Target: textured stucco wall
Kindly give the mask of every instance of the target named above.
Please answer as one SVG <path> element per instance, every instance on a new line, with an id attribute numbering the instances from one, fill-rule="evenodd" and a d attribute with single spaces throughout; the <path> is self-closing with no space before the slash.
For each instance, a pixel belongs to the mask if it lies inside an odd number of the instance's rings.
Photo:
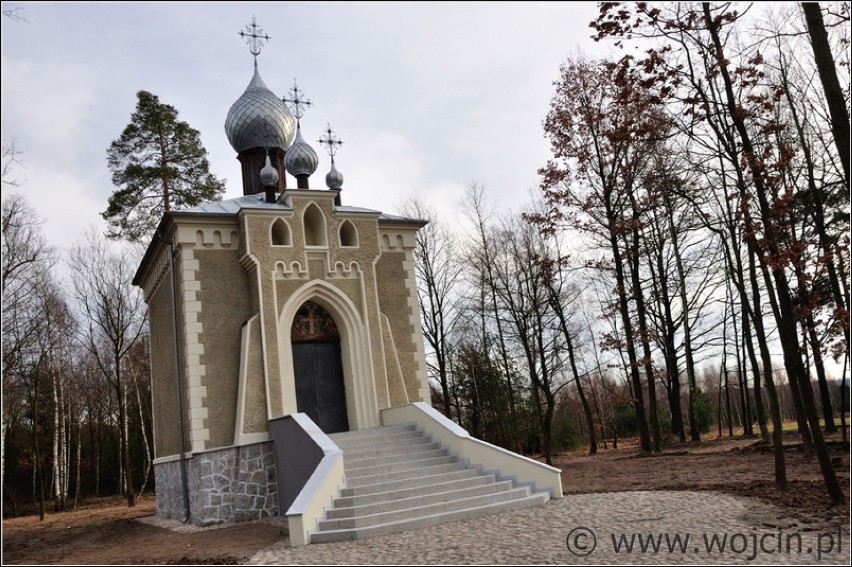
<path id="1" fill-rule="evenodd" d="M 253 317 L 247 324 L 249 328 L 250 338 L 247 346 L 246 361 L 246 376 L 244 408 L 244 413 L 242 427 L 242 432 L 246 434 L 260 433 L 267 431 L 267 423 L 268 419 L 267 412 L 265 383 L 263 369 L 263 354 L 260 340 L 261 336 L 259 318 Z"/>
<path id="2" fill-rule="evenodd" d="M 226 446 L 233 444 L 239 373 L 242 324 L 250 317 L 250 301 L 248 276 L 239 263 L 239 252 L 235 250 L 195 250 L 195 256 L 199 263 L 199 269 L 196 276 L 200 286 L 198 295 L 202 308 L 198 317 L 203 329 L 199 339 L 204 347 L 201 362 L 206 368 L 205 384 L 207 388 L 207 400 L 208 416 L 206 422 L 210 435 L 208 448 Z"/>
<path id="3" fill-rule="evenodd" d="M 418 380 L 417 346 L 412 337 L 421 337 L 421 330 L 412 324 L 413 314 L 409 290 L 406 286 L 406 281 L 411 275 L 406 268 L 407 253 L 400 251 L 389 251 L 385 250 L 376 266 L 381 311 L 387 316 L 398 355 L 398 361 L 405 384 L 407 395 L 410 400 L 420 400 L 420 384 Z"/>
<path id="4" fill-rule="evenodd" d="M 244 251 L 251 260 L 248 269 L 259 292 L 259 308 L 261 315 L 271 418 L 278 417 L 295 409 L 294 392 L 282 392 L 282 376 L 292 368 L 280 368 L 279 338 L 284 330 L 279 325 L 290 327 L 291 321 L 280 322 L 282 306 L 294 292 L 312 280 L 322 280 L 337 288 L 354 305 L 366 327 L 377 330 L 366 337 L 374 369 L 371 376 L 355 376 L 354 380 L 374 380 L 379 407 L 388 405 L 386 377 L 375 281 L 372 266 L 379 254 L 379 244 L 376 215 L 363 215 L 342 213 L 334 210 L 334 194 L 326 191 L 294 192 L 289 196 L 293 211 L 246 211 L 242 218 L 241 229 L 246 245 Z M 325 246 L 305 247 L 305 211 L 315 206 L 321 211 L 325 226 Z M 279 219 L 288 224 L 292 240 L 291 246 L 272 246 L 271 227 Z M 340 227 L 347 220 L 357 233 L 357 246 L 340 247 Z"/>
<path id="5" fill-rule="evenodd" d="M 160 458 L 178 454 L 179 448 L 179 424 L 175 386 L 174 328 L 170 271 L 166 270 L 163 280 L 149 301 L 149 318 L 151 347 L 152 411 L 153 409 L 155 458 Z M 184 396 L 184 414 L 186 414 L 186 400 Z M 185 435 L 189 429 L 185 426 Z"/>

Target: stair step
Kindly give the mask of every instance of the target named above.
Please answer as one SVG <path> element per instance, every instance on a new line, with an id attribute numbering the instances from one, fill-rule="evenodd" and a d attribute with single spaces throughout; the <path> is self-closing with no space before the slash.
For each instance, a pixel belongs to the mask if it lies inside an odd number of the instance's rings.
<path id="1" fill-rule="evenodd" d="M 375 457 L 379 457 L 391 454 L 409 452 L 415 452 L 423 449 L 424 447 L 437 446 L 438 444 L 425 437 L 420 437 L 407 441 L 403 444 L 378 443 L 365 445 L 340 446 L 344 454 L 352 459 L 357 459 Z"/>
<path id="2" fill-rule="evenodd" d="M 336 443 L 340 442 L 345 443 L 352 441 L 361 441 L 390 438 L 397 436 L 404 436 L 413 433 L 421 434 L 412 423 L 392 426 L 372 428 L 329 434 L 328 437 Z"/>
<path id="3" fill-rule="evenodd" d="M 405 480 L 414 482 L 418 479 L 447 472 L 452 472 L 466 469 L 466 464 L 457 461 L 453 462 L 439 464 L 428 466 L 417 466 L 415 465 L 410 468 L 392 472 L 368 475 L 351 478 L 347 477 L 346 485 L 355 488 L 362 486 Z"/>
<path id="4" fill-rule="evenodd" d="M 439 513 L 409 519 L 405 519 L 364 527 L 323 531 L 314 532 L 311 536 L 311 542 L 316 543 L 351 540 L 367 537 L 381 535 L 436 525 L 442 523 L 470 518 L 493 513 L 521 509 L 544 504 L 549 500 L 549 495 L 545 493 L 536 493 L 526 497 L 502 502 Z"/>
<path id="5" fill-rule="evenodd" d="M 335 505 L 342 508 L 373 504 L 380 502 L 385 502 L 422 495 L 459 490 L 467 488 L 493 484 L 497 483 L 496 477 L 492 475 L 483 475 L 473 476 L 468 473 L 466 477 L 425 485 L 408 485 L 398 489 L 338 497 L 335 501 Z"/>
<path id="6" fill-rule="evenodd" d="M 379 449 L 385 451 L 390 448 L 401 447 L 408 445 L 421 445 L 433 442 L 432 440 L 417 431 L 412 431 L 407 433 L 402 434 L 391 437 L 369 437 L 365 439 L 350 439 L 346 441 L 334 441 L 336 445 L 345 451 L 367 451 Z"/>
<path id="7" fill-rule="evenodd" d="M 479 495 L 459 499 L 448 502 L 434 502 L 419 506 L 397 510 L 393 510 L 374 514 L 323 520 L 319 521 L 319 529 L 323 531 L 342 529 L 351 529 L 416 518 L 424 516 L 489 505 L 524 498 L 530 495 L 530 488 L 524 487 L 501 492 Z"/>
<path id="8" fill-rule="evenodd" d="M 411 422 L 407 423 L 379 426 L 339 432 L 329 434 L 330 438 L 347 437 L 374 434 L 382 434 L 395 431 L 416 429 L 416 425 Z"/>
<path id="9" fill-rule="evenodd" d="M 466 469 L 462 469 L 439 474 L 429 475 L 415 479 L 402 479 L 358 486 L 351 486 L 341 489 L 341 497 L 358 496 L 406 488 L 419 484 L 435 484 L 447 481 L 475 477 L 479 474 L 475 469 Z M 413 482 L 414 480 L 422 482 Z"/>
<path id="10" fill-rule="evenodd" d="M 425 505 L 442 503 L 512 490 L 512 481 L 501 481 L 487 483 L 443 491 L 424 494 L 420 493 L 413 496 L 402 498 L 392 498 L 371 503 L 351 505 L 338 499 L 334 502 L 334 507 L 327 512 L 327 519 L 352 518 L 358 516 L 367 516 L 380 513 L 410 509 Z"/>
<path id="11" fill-rule="evenodd" d="M 421 450 L 401 452 L 397 451 L 381 456 L 362 458 L 351 458 L 350 453 L 344 453 L 343 457 L 345 469 L 352 470 L 362 468 L 369 466 L 388 465 L 403 462 L 410 460 L 416 460 L 447 455 L 447 450 L 436 443 L 431 443 Z"/>
<path id="12" fill-rule="evenodd" d="M 400 472 L 404 472 L 422 468 L 429 468 L 436 465 L 459 463 L 455 457 L 446 454 L 432 457 L 420 458 L 411 459 L 395 463 L 382 463 L 356 468 L 351 468 L 347 467 L 344 459 L 345 474 L 347 479 L 352 480 L 364 477 L 372 477 Z"/>

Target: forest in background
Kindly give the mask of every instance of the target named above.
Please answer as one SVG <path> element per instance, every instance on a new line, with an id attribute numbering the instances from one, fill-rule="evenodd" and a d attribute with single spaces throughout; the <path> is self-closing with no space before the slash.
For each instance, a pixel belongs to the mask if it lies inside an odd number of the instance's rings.
<path id="1" fill-rule="evenodd" d="M 488 200 L 488 190 L 471 182 L 454 219 L 440 216 L 415 199 L 401 212 L 432 221 L 420 233 L 415 256 L 434 405 L 478 437 L 549 461 L 554 452 L 638 436 L 642 450 L 659 451 L 668 440 L 699 440 L 708 435 L 754 435 L 778 447 L 782 423 L 795 421 L 805 447 L 824 474 L 831 499 L 837 495 L 824 461 L 823 433 L 844 425 L 848 402 L 849 316 L 849 3 L 770 6 L 689 4 L 665 5 L 603 3 L 594 30 L 600 40 L 624 47 L 612 61 L 566 60 L 543 128 L 554 152 L 541 171 L 541 190 L 522 211 L 509 211 Z M 3 516 L 72 508 L 90 497 L 123 493 L 131 506 L 135 496 L 153 488 L 150 376 L 146 309 L 138 290 L 129 283 L 141 257 L 139 248 L 85 233 L 64 259 L 42 235 L 37 212 L 18 191 L 16 169 L 26 152 L 4 142 L 2 224 L 3 356 Z M 783 489 L 783 451 L 776 451 L 775 483 Z M 61 263 L 71 267 L 68 278 L 59 277 Z"/>

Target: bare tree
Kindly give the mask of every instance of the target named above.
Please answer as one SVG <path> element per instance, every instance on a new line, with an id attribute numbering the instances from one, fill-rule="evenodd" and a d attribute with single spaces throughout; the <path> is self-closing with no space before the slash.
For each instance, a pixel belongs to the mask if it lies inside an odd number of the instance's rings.
<path id="1" fill-rule="evenodd" d="M 479 317 L 481 322 L 480 336 L 483 351 L 488 352 L 496 348 L 504 383 L 509 413 L 508 434 L 511 445 L 515 451 L 522 452 L 517 432 L 520 426 L 518 392 L 521 386 L 517 379 L 515 366 L 512 361 L 507 343 L 504 318 L 499 304 L 494 261 L 498 252 L 492 224 L 493 210 L 488 210 L 485 201 L 485 188 L 477 183 L 472 183 L 468 185 L 464 200 L 464 208 L 473 229 L 472 243 L 466 257 L 472 272 L 470 276 L 474 281 L 473 286 L 476 290 Z M 493 330 L 487 329 L 486 321 L 490 319 L 493 323 Z"/>
<path id="2" fill-rule="evenodd" d="M 2 11 L 3 16 L 7 17 L 12 20 L 24 23 L 28 23 L 29 22 L 23 15 L 25 8 L 24 6 L 6 7 L 8 6 L 4 4 Z"/>
<path id="3" fill-rule="evenodd" d="M 33 356 L 34 338 L 42 321 L 36 314 L 38 310 L 37 296 L 34 292 L 48 274 L 54 262 L 53 251 L 42 235 L 39 218 L 24 198 L 18 195 L 11 195 L 2 200 L 2 265 L 0 269 L 2 280 L 2 346 L 3 413 L 2 430 L 2 471 L 5 476 L 5 442 L 12 415 L 16 408 L 13 401 L 20 392 L 18 381 L 26 375 L 27 358 Z M 4 184 L 7 171 L 4 164 Z"/>
<path id="4" fill-rule="evenodd" d="M 434 358 L 428 365 L 440 384 L 445 416 L 451 419 L 449 358 L 453 349 L 452 338 L 459 315 L 457 303 L 462 266 L 458 238 L 439 220 L 435 211 L 429 208 L 420 199 L 411 199 L 401 211 L 407 216 L 426 220 L 430 223 L 418 231 L 414 255 L 420 301 L 422 330 Z M 455 417 L 460 424 L 460 415 Z"/>
<path id="5" fill-rule="evenodd" d="M 22 184 L 21 180 L 13 176 L 15 169 L 23 166 L 20 156 L 22 152 L 17 149 L 17 141 L 13 139 L 8 143 L 4 140 L 2 144 L 2 184 L 8 187 L 18 187 Z"/>
<path id="6" fill-rule="evenodd" d="M 125 374 L 126 359 L 143 334 L 146 309 L 140 294 L 131 284 L 133 269 L 129 256 L 111 246 L 91 229 L 83 242 L 75 243 L 71 251 L 71 260 L 75 270 L 72 280 L 74 296 L 84 319 L 79 336 L 80 344 L 91 354 L 103 376 L 113 389 L 117 402 L 118 410 L 121 463 L 124 475 L 124 491 L 129 508 L 135 505 L 135 488 L 133 483 L 128 438 L 128 412 L 126 403 L 130 377 Z"/>
<path id="7" fill-rule="evenodd" d="M 499 227 L 495 240 L 501 244 L 493 259 L 495 290 L 500 307 L 501 315 L 505 320 L 508 335 L 520 354 L 524 364 L 524 369 L 530 380 L 533 408 L 539 420 L 542 435 L 544 455 L 547 463 L 552 465 L 553 439 L 553 418 L 559 391 L 567 384 L 567 380 L 562 380 L 562 342 L 550 301 L 550 295 L 545 284 L 546 272 L 538 260 L 545 255 L 546 247 L 536 228 L 517 217 L 508 216 Z"/>
<path id="8" fill-rule="evenodd" d="M 810 276 L 824 268 L 807 266 L 813 244 L 799 233 L 798 189 L 786 187 L 786 171 L 797 154 L 797 147 L 787 142 L 789 126 L 779 112 L 784 92 L 783 87 L 767 80 L 767 64 L 760 40 L 737 41 L 748 11 L 740 11 L 731 5 L 677 5 L 661 8 L 641 3 L 628 6 L 602 5 L 601 14 L 595 24 L 598 39 L 614 36 L 620 44 L 625 37 L 653 38 L 659 41 L 639 58 L 624 57 L 625 64 L 635 71 L 630 78 L 655 91 L 660 101 L 668 102 L 686 119 L 681 131 L 695 145 L 704 137 L 705 148 L 717 145 L 724 150 L 712 158 L 730 169 L 723 175 L 731 175 L 731 193 L 724 198 L 734 200 L 737 222 L 743 227 L 742 240 L 748 255 L 752 300 L 756 299 L 755 273 L 759 276 L 773 316 L 802 435 L 805 441 L 810 434 L 832 502 L 838 502 L 842 497 L 819 426 L 809 378 L 803 361 L 797 328 L 815 289 Z M 760 317 L 752 318 L 758 337 L 763 333 L 757 327 Z M 776 460 L 782 449 L 776 446 Z M 762 374 L 755 370 L 756 382 Z"/>
<path id="9" fill-rule="evenodd" d="M 666 121 L 653 99 L 627 81 L 620 65 L 591 64 L 581 60 L 564 64 L 544 129 L 550 139 L 554 157 L 541 172 L 543 176 L 542 189 L 548 204 L 547 214 L 530 216 L 544 232 L 554 232 L 570 225 L 598 239 L 598 245 L 609 251 L 609 257 L 594 262 L 599 269 L 611 271 L 615 279 L 614 289 L 624 334 L 613 340 L 626 349 L 642 450 L 651 451 L 651 433 L 654 451 L 660 451 L 660 430 L 656 407 L 655 380 L 649 348 L 649 337 L 639 264 L 642 226 L 646 202 L 637 195 L 643 192 L 642 181 L 657 147 L 656 140 L 666 128 Z M 648 389 L 648 417 L 642 391 L 640 368 L 644 368 Z M 634 342 L 638 339 L 642 349 L 641 357 Z"/>

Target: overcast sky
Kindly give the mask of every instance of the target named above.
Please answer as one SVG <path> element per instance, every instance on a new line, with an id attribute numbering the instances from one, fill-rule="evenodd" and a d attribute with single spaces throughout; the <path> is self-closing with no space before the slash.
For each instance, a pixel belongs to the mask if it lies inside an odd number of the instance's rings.
<path id="1" fill-rule="evenodd" d="M 335 161 L 344 176 L 343 203 L 395 213 L 408 197 L 420 196 L 443 217 L 449 217 L 469 181 L 479 181 L 501 208 L 519 207 L 538 183 L 537 169 L 545 164 L 550 151 L 541 131 L 561 62 L 580 51 L 592 56 L 601 48 L 590 39 L 589 23 L 597 13 L 596 3 L 475 2 L 427 3 L 350 2 L 222 3 L 35 3 L 3 2 L 3 12 L 19 6 L 24 22 L 2 17 L 2 137 L 5 145 L 14 140 L 24 166 L 15 172 L 24 193 L 43 220 L 48 241 L 64 249 L 90 225 L 105 228 L 100 215 L 113 188 L 106 165 L 106 149 L 130 121 L 138 90 L 148 90 L 178 110 L 180 118 L 199 130 L 214 174 L 227 180 L 225 199 L 242 195 L 240 169 L 223 129 L 227 112 L 251 80 L 253 60 L 247 44 L 238 34 L 255 18 L 269 38 L 257 62 L 266 86 L 282 97 L 296 80 L 313 105 L 302 119 L 303 134 L 320 154 L 320 164 L 310 186 L 322 188 L 330 159 L 316 142 L 328 122 L 344 143 Z"/>

